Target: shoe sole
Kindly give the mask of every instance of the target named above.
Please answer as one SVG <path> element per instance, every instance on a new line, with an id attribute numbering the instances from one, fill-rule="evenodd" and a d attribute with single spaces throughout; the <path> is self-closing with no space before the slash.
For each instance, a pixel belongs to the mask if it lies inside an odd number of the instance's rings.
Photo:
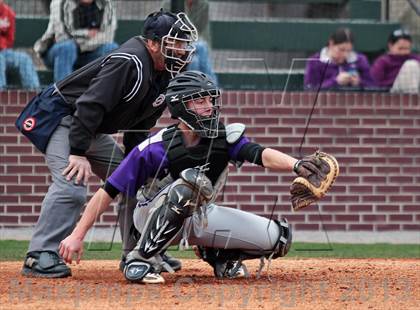
<path id="1" fill-rule="evenodd" d="M 158 277 L 154 276 L 148 277 L 148 275 L 146 275 L 141 281 L 141 283 L 148 284 L 160 284 L 165 283 L 165 279 L 159 275 Z"/>
<path id="2" fill-rule="evenodd" d="M 57 273 L 53 273 L 47 274 L 49 273 L 43 273 L 35 272 L 30 268 L 28 268 L 24 267 L 21 272 L 22 275 L 26 277 L 43 278 L 63 278 L 71 276 L 71 270 L 65 272 Z"/>

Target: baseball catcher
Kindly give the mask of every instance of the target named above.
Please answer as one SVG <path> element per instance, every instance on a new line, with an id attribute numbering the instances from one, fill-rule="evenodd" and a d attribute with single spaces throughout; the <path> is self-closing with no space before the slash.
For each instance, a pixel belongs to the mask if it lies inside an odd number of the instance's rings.
<path id="1" fill-rule="evenodd" d="M 331 178 L 330 157 L 315 156 L 318 160 L 305 158 L 301 161 L 279 151 L 251 142 L 244 134 L 245 128 L 244 124 L 230 124 L 225 126 L 219 119 L 221 92 L 208 76 L 200 72 L 186 71 L 178 75 L 170 81 L 165 96 L 171 116 L 179 120 L 178 124 L 163 129 L 136 147 L 114 172 L 104 185 L 89 202 L 80 221 L 70 236 L 60 243 L 60 253 L 66 261 L 71 263 L 73 254 L 77 254 L 77 262 L 82 255 L 83 239 L 97 216 L 105 211 L 114 197 L 121 191 L 132 197 L 141 189 L 140 199 L 134 212 L 133 220 L 138 240 L 137 244 L 127 256 L 122 270 L 126 279 L 131 282 L 152 283 L 161 283 L 165 281 L 161 274 L 162 269 L 171 272 L 170 265 L 163 261 L 161 255 L 170 245 L 179 244 L 185 246 L 189 244 L 196 245 L 196 253 L 212 266 L 216 277 L 223 278 L 243 277 L 247 272 L 243 261 L 247 259 L 271 259 L 285 256 L 288 252 L 292 241 L 292 230 L 286 219 L 272 220 L 248 212 L 216 205 L 214 202 L 226 178 L 229 162 L 239 166 L 246 161 L 274 171 L 292 172 L 294 167 L 299 176 L 305 180 L 293 193 L 299 206 L 313 202 L 315 198 L 308 199 L 309 193 L 299 198 L 306 188 L 316 197 L 320 191 L 326 192 L 324 183 Z"/>

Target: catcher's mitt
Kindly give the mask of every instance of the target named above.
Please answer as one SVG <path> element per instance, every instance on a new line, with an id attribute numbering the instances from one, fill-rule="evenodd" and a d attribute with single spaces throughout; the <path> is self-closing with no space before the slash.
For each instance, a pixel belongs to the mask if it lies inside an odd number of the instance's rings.
<path id="1" fill-rule="evenodd" d="M 294 169 L 295 172 L 298 176 L 293 181 L 290 189 L 292 205 L 295 211 L 299 209 L 304 208 L 317 201 L 325 195 L 334 182 L 339 173 L 339 166 L 337 160 L 332 156 L 323 152 L 317 151 L 317 152 L 300 160 L 295 164 Z"/>

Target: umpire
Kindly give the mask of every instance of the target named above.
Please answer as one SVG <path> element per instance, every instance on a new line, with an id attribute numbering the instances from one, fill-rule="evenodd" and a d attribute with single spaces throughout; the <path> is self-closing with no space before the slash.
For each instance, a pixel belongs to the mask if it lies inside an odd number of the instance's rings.
<path id="1" fill-rule="evenodd" d="M 35 228 L 22 271 L 22 275 L 52 278 L 71 276 L 71 271 L 58 254 L 59 242 L 71 233 L 79 217 L 81 209 L 86 200 L 88 178 L 93 172 L 104 180 L 122 161 L 124 154 L 110 135 L 121 130 L 141 130 L 146 131 L 153 127 L 165 108 L 163 97 L 158 95 L 167 87 L 170 78 L 180 72 L 191 59 L 194 49 L 191 44 L 197 39 L 197 31 L 184 13 L 174 14 L 162 10 L 151 14 L 145 19 L 143 36 L 133 37 L 111 53 L 92 62 L 74 72 L 64 79 L 46 88 L 30 101 L 16 121 L 16 126 L 43 153 L 52 176 L 52 183 L 42 203 L 41 213 Z M 120 223 L 123 240 L 127 241 L 132 222 L 132 209 L 127 207 L 125 211 L 120 213 Z M 147 133 L 124 134 L 123 142 L 127 153 L 137 144 L 146 137 Z"/>

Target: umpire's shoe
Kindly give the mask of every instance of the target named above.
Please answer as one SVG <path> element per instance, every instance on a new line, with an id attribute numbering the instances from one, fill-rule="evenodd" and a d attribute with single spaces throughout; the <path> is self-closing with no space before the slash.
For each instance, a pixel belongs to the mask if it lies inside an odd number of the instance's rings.
<path id="1" fill-rule="evenodd" d="M 58 255 L 58 254 L 53 251 L 35 251 L 27 253 L 22 270 L 22 275 L 27 276 L 33 277 L 52 278 L 62 278 L 66 277 L 71 276 L 71 270 Z"/>

